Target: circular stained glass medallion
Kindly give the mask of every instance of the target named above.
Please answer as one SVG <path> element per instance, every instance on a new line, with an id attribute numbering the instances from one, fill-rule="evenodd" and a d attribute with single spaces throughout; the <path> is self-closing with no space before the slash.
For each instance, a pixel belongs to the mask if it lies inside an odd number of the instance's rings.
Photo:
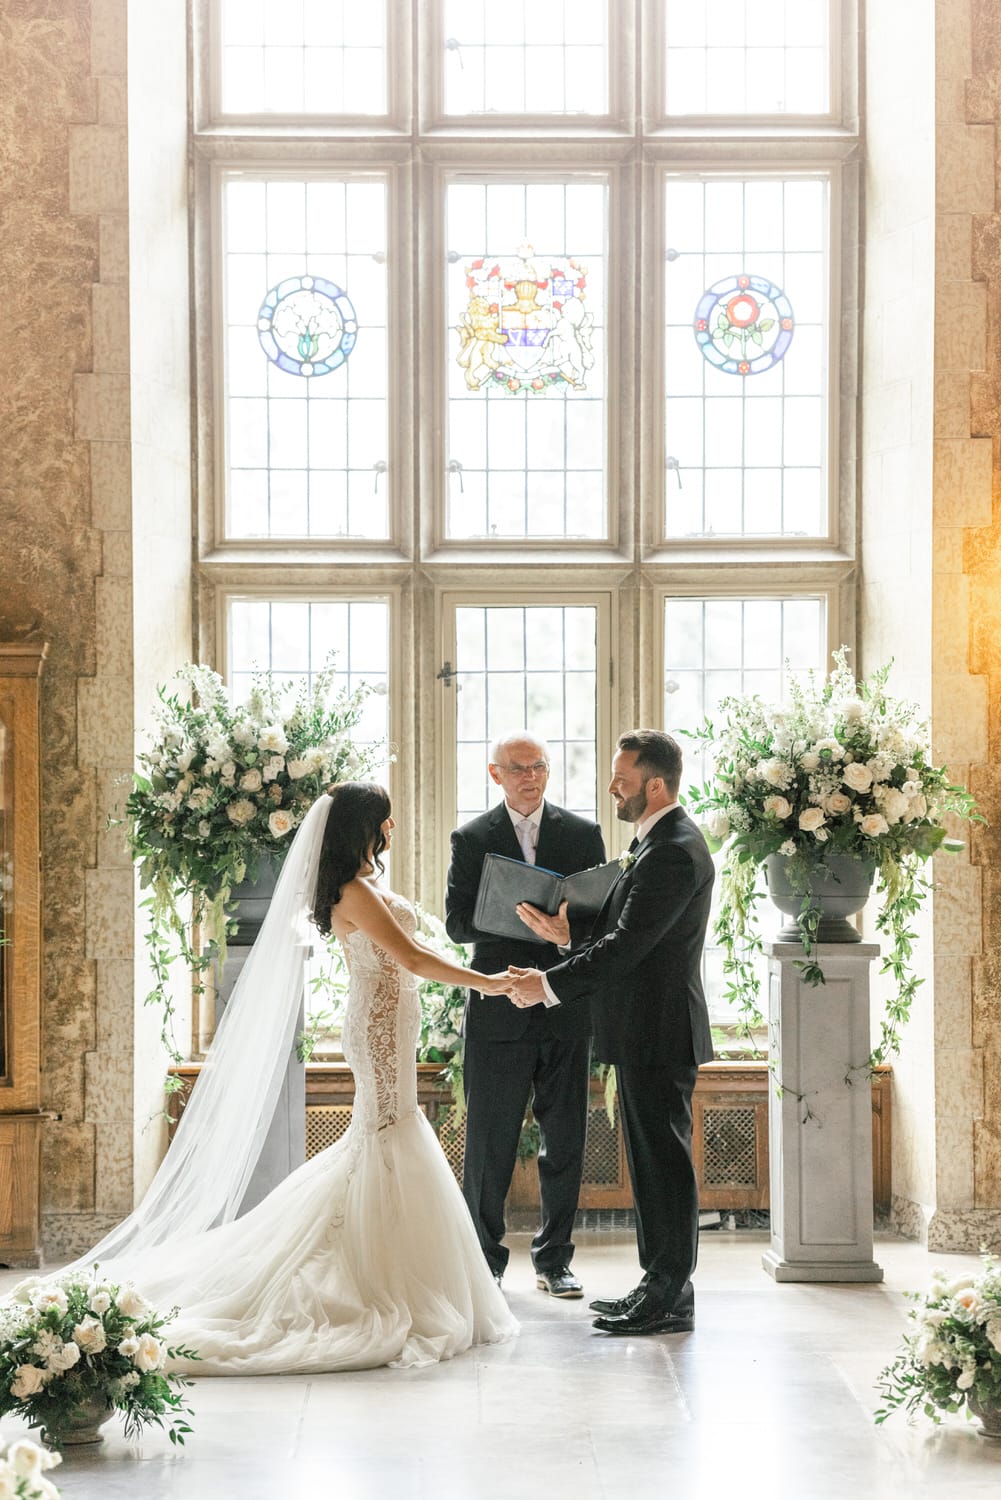
<path id="1" fill-rule="evenodd" d="M 792 307 L 783 290 L 763 277 L 745 274 L 722 278 L 706 290 L 696 308 L 694 323 L 695 338 L 705 359 L 723 373 L 744 376 L 762 373 L 774 367 L 785 355 L 792 341 L 794 326 Z"/>
<path id="2" fill-rule="evenodd" d="M 267 357 L 280 368 L 292 374 L 306 377 L 324 375 L 344 364 L 357 340 L 358 324 L 354 307 L 345 291 L 327 279 L 305 275 L 285 279 L 267 293 L 259 311 L 257 325 L 259 341 Z"/>

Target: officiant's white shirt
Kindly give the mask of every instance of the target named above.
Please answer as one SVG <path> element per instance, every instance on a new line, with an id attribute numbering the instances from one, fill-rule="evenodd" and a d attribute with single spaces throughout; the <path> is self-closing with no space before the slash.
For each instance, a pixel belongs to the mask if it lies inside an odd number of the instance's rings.
<path id="1" fill-rule="evenodd" d="M 524 815 L 516 811 L 505 799 L 505 806 L 511 819 L 516 835 L 525 855 L 526 862 L 534 865 L 536 861 L 535 854 L 537 847 L 541 822 L 545 805 L 544 798 L 532 814 Z M 533 824 L 531 858 L 528 858 L 528 851 L 524 849 L 520 833 L 521 825 L 526 821 Z"/>

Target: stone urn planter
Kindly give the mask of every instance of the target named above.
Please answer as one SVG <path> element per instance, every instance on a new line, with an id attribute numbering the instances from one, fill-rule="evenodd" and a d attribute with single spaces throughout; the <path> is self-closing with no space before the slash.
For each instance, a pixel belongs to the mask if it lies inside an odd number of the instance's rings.
<path id="1" fill-rule="evenodd" d="M 102 1442 L 104 1436 L 100 1429 L 114 1414 L 114 1407 L 101 1392 L 96 1391 L 84 1397 L 78 1405 L 72 1408 L 57 1420 L 50 1418 L 41 1433 L 42 1442 L 51 1449 L 58 1450 L 68 1446 L 80 1446 Z"/>
<path id="2" fill-rule="evenodd" d="M 967 1404 L 970 1411 L 979 1421 L 981 1425 L 981 1435 L 989 1439 L 1001 1440 L 1001 1405 L 995 1404 L 984 1404 L 978 1398 L 974 1390 L 970 1390 L 967 1396 Z"/>
<path id="3" fill-rule="evenodd" d="M 804 897 L 808 894 L 811 908 L 819 912 L 819 923 L 813 941 L 817 943 L 859 943 L 862 937 L 847 919 L 862 910 L 868 900 L 875 872 L 875 863 L 842 855 L 831 855 L 822 863 L 818 863 L 812 872 L 808 891 L 804 892 L 793 885 L 788 873 L 789 861 L 783 855 L 775 854 L 766 859 L 765 868 L 770 899 L 781 912 L 791 919 L 776 934 L 775 941 L 783 943 L 803 941 L 798 919 L 803 909 Z"/>

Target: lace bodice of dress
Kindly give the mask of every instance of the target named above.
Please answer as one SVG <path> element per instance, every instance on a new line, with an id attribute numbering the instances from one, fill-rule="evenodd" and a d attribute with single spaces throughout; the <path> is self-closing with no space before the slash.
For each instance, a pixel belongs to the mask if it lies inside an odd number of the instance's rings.
<path id="1" fill-rule="evenodd" d="M 380 1130 L 416 1109 L 416 1052 L 420 1027 L 419 981 L 362 932 L 355 931 L 342 940 L 350 969 L 347 1009 L 342 1031 L 342 1047 L 355 1079 L 355 1100 L 351 1122 L 365 1130 Z M 386 901 L 395 919 L 411 937 L 416 932 L 417 922 L 413 908 L 402 898 L 390 892 Z"/>

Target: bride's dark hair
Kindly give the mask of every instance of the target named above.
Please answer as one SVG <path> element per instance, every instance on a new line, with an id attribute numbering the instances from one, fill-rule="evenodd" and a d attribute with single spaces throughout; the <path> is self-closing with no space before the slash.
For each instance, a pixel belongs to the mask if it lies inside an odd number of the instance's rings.
<path id="1" fill-rule="evenodd" d="M 324 829 L 311 919 L 323 935 L 328 936 L 331 930 L 330 911 L 339 901 L 344 886 L 357 876 L 370 854 L 381 875 L 383 866 L 379 857 L 387 843 L 380 827 L 391 814 L 390 797 L 381 785 L 364 782 L 346 782 L 333 785 L 329 790 L 330 805 Z"/>

